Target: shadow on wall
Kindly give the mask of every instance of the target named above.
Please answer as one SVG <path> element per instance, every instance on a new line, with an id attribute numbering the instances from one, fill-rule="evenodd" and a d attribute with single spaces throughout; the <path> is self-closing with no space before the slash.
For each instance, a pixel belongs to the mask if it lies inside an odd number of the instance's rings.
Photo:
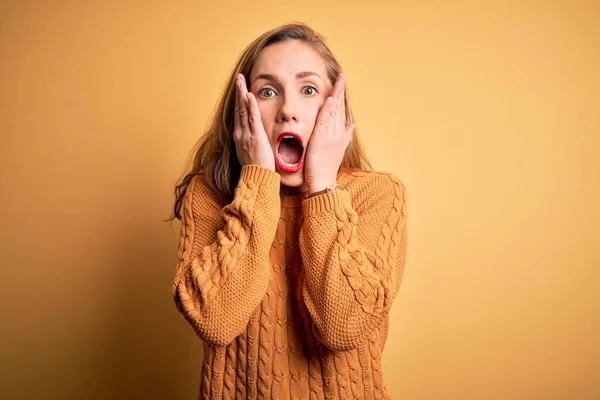
<path id="1" fill-rule="evenodd" d="M 112 268 L 113 274 L 109 287 L 112 293 L 104 295 L 103 309 L 106 313 L 106 324 L 97 340 L 103 342 L 95 344 L 93 359 L 97 364 L 98 373 L 89 394 L 96 399 L 191 399 L 197 396 L 200 377 L 202 355 L 202 343 L 175 307 L 170 293 L 176 265 L 179 222 L 169 223 L 149 219 L 146 215 L 136 215 L 123 219 L 119 233 L 114 236 L 113 247 L 118 268 Z"/>

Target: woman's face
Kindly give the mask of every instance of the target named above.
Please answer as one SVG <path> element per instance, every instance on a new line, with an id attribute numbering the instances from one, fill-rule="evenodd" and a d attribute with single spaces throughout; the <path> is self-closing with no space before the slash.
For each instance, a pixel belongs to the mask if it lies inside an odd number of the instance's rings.
<path id="1" fill-rule="evenodd" d="M 273 150 L 277 171 L 281 176 L 282 191 L 287 192 L 305 192 L 303 160 L 320 109 L 333 89 L 327 75 L 326 65 L 320 55 L 309 45 L 294 39 L 269 46 L 262 51 L 250 74 L 250 91 L 255 95 L 260 111 L 263 124 Z"/>

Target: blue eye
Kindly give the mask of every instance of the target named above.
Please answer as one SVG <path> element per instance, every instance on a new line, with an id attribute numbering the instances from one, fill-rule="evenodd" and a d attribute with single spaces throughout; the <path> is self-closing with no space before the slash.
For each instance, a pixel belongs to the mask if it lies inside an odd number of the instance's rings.
<path id="1" fill-rule="evenodd" d="M 316 94 L 318 92 L 316 88 L 312 86 L 305 86 L 303 89 L 304 93 L 310 96 L 312 96 Z M 314 92 L 312 93 L 306 93 L 306 89 L 310 89 Z"/>
<path id="2" fill-rule="evenodd" d="M 273 97 L 273 96 L 265 95 L 266 92 L 273 92 L 273 94 L 274 96 L 275 92 L 272 88 L 264 88 L 259 91 L 259 94 L 263 97 L 268 98 Z"/>

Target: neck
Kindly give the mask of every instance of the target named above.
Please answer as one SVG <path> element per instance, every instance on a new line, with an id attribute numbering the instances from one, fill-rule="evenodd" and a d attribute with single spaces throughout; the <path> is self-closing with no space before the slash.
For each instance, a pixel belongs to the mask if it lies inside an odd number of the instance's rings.
<path id="1" fill-rule="evenodd" d="M 298 187 L 293 187 L 287 186 L 282 184 L 280 187 L 280 195 L 283 196 L 292 196 L 304 193 L 308 190 L 307 186 L 304 184 Z"/>

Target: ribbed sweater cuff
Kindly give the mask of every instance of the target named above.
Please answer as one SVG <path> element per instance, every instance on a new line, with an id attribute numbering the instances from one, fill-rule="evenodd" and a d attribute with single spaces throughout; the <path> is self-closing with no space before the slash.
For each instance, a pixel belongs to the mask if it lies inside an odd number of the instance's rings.
<path id="1" fill-rule="evenodd" d="M 351 199 L 349 191 L 339 190 L 335 190 L 335 191 L 310 198 L 303 201 L 303 211 L 306 216 L 326 212 L 330 212 L 336 208 L 342 210 L 346 209 L 347 207 L 351 207 Z"/>
<path id="2" fill-rule="evenodd" d="M 268 190 L 277 190 L 277 193 L 279 193 L 280 185 L 280 175 L 273 171 L 267 168 L 257 165 L 251 164 L 253 165 L 246 165 L 242 166 L 240 177 L 240 181 L 242 181 L 246 183 L 251 181 L 255 183 L 260 186 L 264 186 Z"/>

